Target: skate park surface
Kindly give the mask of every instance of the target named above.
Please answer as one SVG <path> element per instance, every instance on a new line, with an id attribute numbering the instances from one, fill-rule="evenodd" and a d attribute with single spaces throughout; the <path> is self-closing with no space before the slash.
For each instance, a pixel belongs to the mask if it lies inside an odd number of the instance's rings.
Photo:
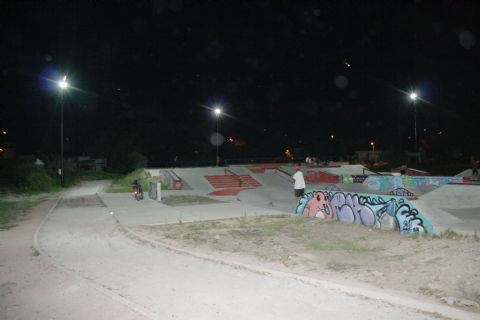
<path id="1" fill-rule="evenodd" d="M 294 172 L 291 164 L 253 164 L 222 167 L 175 168 L 154 168 L 146 169 L 156 180 L 162 180 L 162 175 L 173 176 L 183 184 L 181 190 L 162 190 L 162 197 L 173 195 L 196 195 L 208 197 L 223 203 L 196 206 L 195 213 L 189 212 L 190 207 L 172 208 L 155 201 L 143 206 L 152 206 L 152 213 L 155 207 L 164 206 L 162 212 L 175 211 L 177 214 L 167 213 L 162 218 L 156 214 L 146 215 L 144 224 L 171 223 L 171 219 L 186 221 L 192 221 L 254 215 L 293 214 L 298 204 L 293 194 L 293 185 L 291 176 Z M 480 185 L 463 178 L 469 175 L 467 170 L 455 177 L 406 177 L 409 182 L 408 191 L 414 195 L 408 199 L 426 218 L 432 226 L 434 234 L 450 229 L 461 234 L 473 234 L 480 231 Z M 371 190 L 365 177 L 372 180 L 383 179 L 399 181 L 399 176 L 384 175 L 379 178 L 378 174 L 360 165 L 340 165 L 328 167 L 314 167 L 300 166 L 307 180 L 306 192 L 321 190 L 333 190 L 355 194 L 369 194 L 373 196 L 390 197 L 392 189 Z M 312 181 L 307 178 L 313 175 L 328 175 L 326 180 L 331 182 Z M 366 183 L 341 183 L 357 176 L 364 177 Z M 113 207 L 121 210 L 121 206 L 115 204 L 115 195 L 103 195 L 112 198 L 103 200 L 113 202 Z"/>
<path id="2" fill-rule="evenodd" d="M 218 201 L 217 203 L 171 206 L 145 196 L 145 201 L 133 201 L 131 196 L 125 194 L 105 193 L 102 190 L 95 191 L 112 216 L 127 234 L 140 241 L 145 241 L 134 232 L 138 226 L 150 226 L 166 224 L 175 224 L 210 220 L 269 215 L 293 214 L 298 203 L 293 194 L 293 184 L 290 177 L 293 173 L 291 165 L 271 166 L 266 165 L 261 171 L 258 165 L 242 166 L 195 168 L 163 168 L 147 169 L 155 179 L 164 172 L 169 172 L 184 183 L 181 190 L 162 190 L 161 195 L 163 199 L 172 196 L 198 196 L 207 197 Z M 479 204 L 472 200 L 480 188 L 476 185 L 446 185 L 433 188 L 426 187 L 410 188 L 419 198 L 410 200 L 417 206 L 424 205 L 421 209 L 432 223 L 434 232 L 440 232 L 449 228 L 461 233 L 471 233 L 477 231 L 480 223 L 474 213 Z M 365 185 L 357 183 L 346 184 L 338 183 L 307 183 L 307 190 L 323 190 L 335 187 L 345 192 L 360 193 L 372 193 Z M 231 175 L 237 175 L 233 181 L 247 174 L 260 185 L 252 188 L 249 181 L 246 185 L 233 183 L 228 187 L 216 187 L 212 184 L 220 184 L 215 178 L 226 176 L 225 180 L 229 180 Z M 471 313 L 460 316 L 448 313 L 450 308 L 438 309 L 443 306 L 435 305 L 434 310 L 421 305 L 417 308 L 424 310 L 432 310 L 442 315 L 448 315 L 452 318 L 465 319 L 479 318 Z M 385 300 L 398 305 L 397 297 L 391 298 L 380 292 L 362 292 L 362 295 L 372 299 Z M 345 172 L 363 174 L 363 167 L 348 167 Z M 412 307 L 420 302 L 409 300 L 403 306 Z M 449 202 L 445 197 L 456 197 L 458 191 L 464 198 L 451 199 Z M 431 203 L 438 200 L 441 207 L 432 207 Z M 467 216 L 463 211 L 451 213 L 447 210 L 468 210 Z M 311 168 L 302 167 L 302 171 L 307 175 Z M 388 190 L 374 193 L 388 196 Z M 196 252 L 187 251 L 196 258 Z M 336 172 L 341 172 L 341 168 L 336 168 Z M 464 190 L 460 187 L 471 187 Z M 458 207 L 454 204 L 458 200 Z"/>

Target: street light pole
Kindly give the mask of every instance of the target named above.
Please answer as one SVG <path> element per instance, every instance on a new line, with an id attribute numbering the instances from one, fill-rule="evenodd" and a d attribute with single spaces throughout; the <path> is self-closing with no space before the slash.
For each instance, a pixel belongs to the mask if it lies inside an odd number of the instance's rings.
<path id="1" fill-rule="evenodd" d="M 372 141 L 371 140 L 370 145 L 372 148 L 372 155 L 374 163 L 376 162 L 375 155 L 375 143 L 376 142 Z"/>
<path id="2" fill-rule="evenodd" d="M 64 136 L 63 123 L 63 91 L 61 91 L 60 96 L 61 117 L 61 167 L 60 171 L 61 185 L 63 188 L 64 184 L 64 139 L 63 134 Z"/>
<path id="3" fill-rule="evenodd" d="M 218 136 L 219 118 L 217 115 L 216 120 L 216 130 L 217 134 L 216 149 L 216 157 L 217 165 L 218 167 L 219 157 L 219 151 Z"/>
<path id="4" fill-rule="evenodd" d="M 216 118 L 216 142 L 215 140 L 216 148 L 216 166 L 220 165 L 219 164 L 219 125 L 219 118 L 222 111 L 219 107 L 215 107 L 214 111 Z"/>
<path id="5" fill-rule="evenodd" d="M 415 165 L 417 169 L 418 167 L 418 146 L 417 127 L 417 115 L 416 106 L 417 94 L 414 92 L 410 94 L 410 98 L 412 102 L 414 110 L 414 139 L 415 147 Z"/>
<path id="6" fill-rule="evenodd" d="M 63 119 L 64 97 L 64 90 L 69 87 L 68 86 L 68 82 L 66 80 L 66 76 L 63 77 L 63 78 L 58 84 L 60 88 L 60 97 L 61 119 L 61 126 L 60 130 L 61 146 L 61 164 L 60 173 L 61 185 L 63 188 L 64 184 L 64 130 Z"/>

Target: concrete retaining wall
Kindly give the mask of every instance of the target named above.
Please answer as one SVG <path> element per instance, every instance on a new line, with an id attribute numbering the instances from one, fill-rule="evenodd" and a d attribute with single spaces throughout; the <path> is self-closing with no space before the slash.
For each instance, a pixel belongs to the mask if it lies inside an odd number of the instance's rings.
<path id="1" fill-rule="evenodd" d="M 433 234 L 433 228 L 431 224 L 419 210 L 405 197 L 366 194 L 337 191 L 319 190 L 306 193 L 299 202 L 294 213 L 301 215 L 350 223 L 361 224 L 375 228 L 391 230 L 399 229 L 402 233 L 411 234 L 425 234 L 423 233 Z"/>

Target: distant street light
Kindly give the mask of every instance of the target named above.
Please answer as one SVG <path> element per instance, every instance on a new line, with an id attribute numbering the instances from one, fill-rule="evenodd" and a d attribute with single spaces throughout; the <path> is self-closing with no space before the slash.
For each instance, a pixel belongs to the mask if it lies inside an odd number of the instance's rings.
<path id="1" fill-rule="evenodd" d="M 64 102 L 63 95 L 64 97 L 64 92 L 68 87 L 67 77 L 65 76 L 64 75 L 63 79 L 58 82 L 58 85 L 60 89 L 60 96 L 61 116 L 61 134 L 60 132 L 61 138 L 61 167 L 60 171 L 61 185 L 63 188 L 64 184 L 64 155 L 63 157 L 64 152 L 64 148 L 63 141 L 64 141 L 63 134 L 64 136 L 63 127 L 63 108 Z"/>
<path id="2" fill-rule="evenodd" d="M 418 166 L 418 147 L 417 132 L 417 128 L 416 105 L 416 101 L 418 97 L 416 93 L 415 92 L 411 92 L 409 96 L 414 109 L 414 133 L 415 153 L 415 164 L 417 168 Z"/>
<path id="3" fill-rule="evenodd" d="M 369 143 L 372 149 L 372 156 L 374 164 L 376 162 L 375 155 L 375 143 L 376 142 L 372 141 Z"/>
<path id="4" fill-rule="evenodd" d="M 214 108 L 214 113 L 216 117 L 216 158 L 216 167 L 217 165 L 218 167 L 220 158 L 219 157 L 219 146 L 220 142 L 218 140 L 220 139 L 219 130 L 219 119 L 222 112 L 222 109 L 218 106 Z"/>

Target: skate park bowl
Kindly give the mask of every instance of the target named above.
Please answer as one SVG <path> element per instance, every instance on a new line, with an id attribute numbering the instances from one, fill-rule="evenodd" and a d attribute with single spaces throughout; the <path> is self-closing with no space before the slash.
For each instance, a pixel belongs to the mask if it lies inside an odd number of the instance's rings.
<path id="1" fill-rule="evenodd" d="M 471 185 L 466 183 L 467 179 L 460 176 L 451 177 L 421 176 L 401 176 L 395 173 L 379 174 L 359 165 L 343 165 L 323 167 L 300 166 L 307 184 L 305 196 L 297 202 L 293 196 L 292 164 L 286 163 L 231 165 L 227 167 L 166 168 L 152 168 L 146 169 L 156 180 L 169 179 L 172 193 L 184 193 L 201 195 L 218 199 L 227 202 L 237 201 L 263 208 L 279 210 L 286 213 L 359 224 L 381 229 L 396 230 L 408 234 L 436 234 L 449 229 L 461 233 L 472 234 L 480 230 L 480 185 Z"/>

